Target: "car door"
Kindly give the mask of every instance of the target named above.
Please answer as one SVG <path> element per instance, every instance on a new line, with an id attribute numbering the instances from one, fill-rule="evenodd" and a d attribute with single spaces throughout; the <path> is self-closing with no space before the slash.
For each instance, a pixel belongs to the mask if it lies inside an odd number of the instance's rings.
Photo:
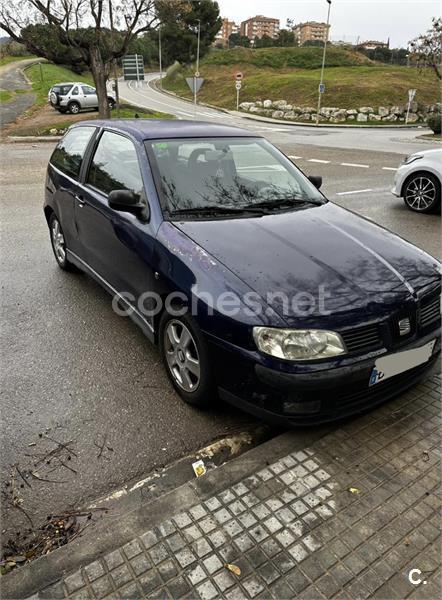
<path id="1" fill-rule="evenodd" d="M 124 135 L 104 129 L 88 165 L 80 200 L 76 204 L 75 211 L 76 223 L 82 247 L 82 258 L 106 283 L 120 293 L 128 293 L 133 296 L 132 305 L 143 293 L 153 291 L 153 252 L 155 241 L 155 236 L 150 223 L 143 222 L 131 213 L 118 211 L 110 208 L 108 202 L 108 195 L 112 190 L 121 189 L 130 190 L 140 196 L 145 193 L 137 151 L 133 141 Z"/>
<path id="2" fill-rule="evenodd" d="M 82 93 L 82 105 L 86 108 L 94 108 L 98 106 L 98 99 L 95 88 L 88 85 L 81 85 Z"/>
<path id="3" fill-rule="evenodd" d="M 82 164 L 88 147 L 97 131 L 97 127 L 89 126 L 79 126 L 71 129 L 67 133 L 57 145 L 49 161 L 46 188 L 52 196 L 51 204 L 55 210 L 62 226 L 68 248 L 75 253 L 81 252 L 74 214 L 76 200 L 82 192 L 82 187 L 79 181 Z"/>

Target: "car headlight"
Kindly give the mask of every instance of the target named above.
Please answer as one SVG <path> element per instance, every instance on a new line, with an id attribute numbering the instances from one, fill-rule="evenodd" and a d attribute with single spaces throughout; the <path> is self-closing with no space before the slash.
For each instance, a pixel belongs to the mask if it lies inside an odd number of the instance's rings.
<path id="1" fill-rule="evenodd" d="M 324 330 L 320 330 L 308 329 L 304 330 L 271 328 L 265 327 L 253 327 L 253 336 L 258 349 L 265 353 L 278 358 L 289 360 L 308 360 L 333 357 L 346 352 L 345 347 L 341 337 L 338 333 Z"/>
<path id="2" fill-rule="evenodd" d="M 406 157 L 403 163 L 405 165 L 407 165 L 419 159 L 422 159 L 423 157 L 424 156 L 420 155 L 413 154 Z"/>

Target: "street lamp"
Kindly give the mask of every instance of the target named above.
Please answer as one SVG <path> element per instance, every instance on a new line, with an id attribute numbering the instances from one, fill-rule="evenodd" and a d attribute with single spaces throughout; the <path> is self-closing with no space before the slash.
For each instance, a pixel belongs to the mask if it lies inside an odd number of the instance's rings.
<path id="1" fill-rule="evenodd" d="M 160 87 L 162 90 L 162 80 L 163 76 L 162 69 L 162 54 L 161 35 L 161 24 L 160 22 L 158 31 L 159 39 L 158 37 L 159 51 L 159 59 L 160 79 Z"/>
<path id="2" fill-rule="evenodd" d="M 318 95 L 318 102 L 316 118 L 316 126 L 319 122 L 319 113 L 321 106 L 321 96 L 324 91 L 324 86 L 323 82 L 325 63 L 327 42 L 328 38 L 329 26 L 330 17 L 331 1 L 333 0 L 326 0 L 328 4 L 327 26 L 326 31 L 326 37 L 324 43 L 322 62 L 320 82 L 319 86 Z"/>
<path id="3" fill-rule="evenodd" d="M 198 18 L 198 24 L 197 45 L 197 56 L 196 69 L 194 77 L 194 103 L 196 107 L 197 101 L 197 79 L 200 75 L 199 70 L 200 48 L 200 26 L 201 22 Z"/>

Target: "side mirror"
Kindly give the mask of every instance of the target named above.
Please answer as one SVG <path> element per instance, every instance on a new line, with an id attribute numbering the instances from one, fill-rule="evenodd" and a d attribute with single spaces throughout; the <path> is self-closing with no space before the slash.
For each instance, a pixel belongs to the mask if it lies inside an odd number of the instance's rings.
<path id="1" fill-rule="evenodd" d="M 320 189 L 322 185 L 322 177 L 320 176 L 309 176 L 308 178 L 313 185 L 318 189 Z"/>
<path id="2" fill-rule="evenodd" d="M 132 191 L 124 189 L 110 191 L 108 198 L 108 203 L 111 208 L 117 211 L 125 212 L 129 212 L 137 216 L 141 221 L 149 221 L 150 215 L 150 209 L 147 201 L 143 193 L 140 198 Z"/>

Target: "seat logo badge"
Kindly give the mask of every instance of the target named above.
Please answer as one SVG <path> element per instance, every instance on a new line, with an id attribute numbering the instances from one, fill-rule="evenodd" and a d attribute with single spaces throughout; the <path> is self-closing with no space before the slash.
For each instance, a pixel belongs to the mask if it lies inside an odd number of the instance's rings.
<path id="1" fill-rule="evenodd" d="M 409 318 L 405 318 L 400 320 L 399 320 L 398 324 L 399 326 L 399 330 L 400 336 L 403 336 L 409 334 L 411 330 L 411 323 Z"/>

